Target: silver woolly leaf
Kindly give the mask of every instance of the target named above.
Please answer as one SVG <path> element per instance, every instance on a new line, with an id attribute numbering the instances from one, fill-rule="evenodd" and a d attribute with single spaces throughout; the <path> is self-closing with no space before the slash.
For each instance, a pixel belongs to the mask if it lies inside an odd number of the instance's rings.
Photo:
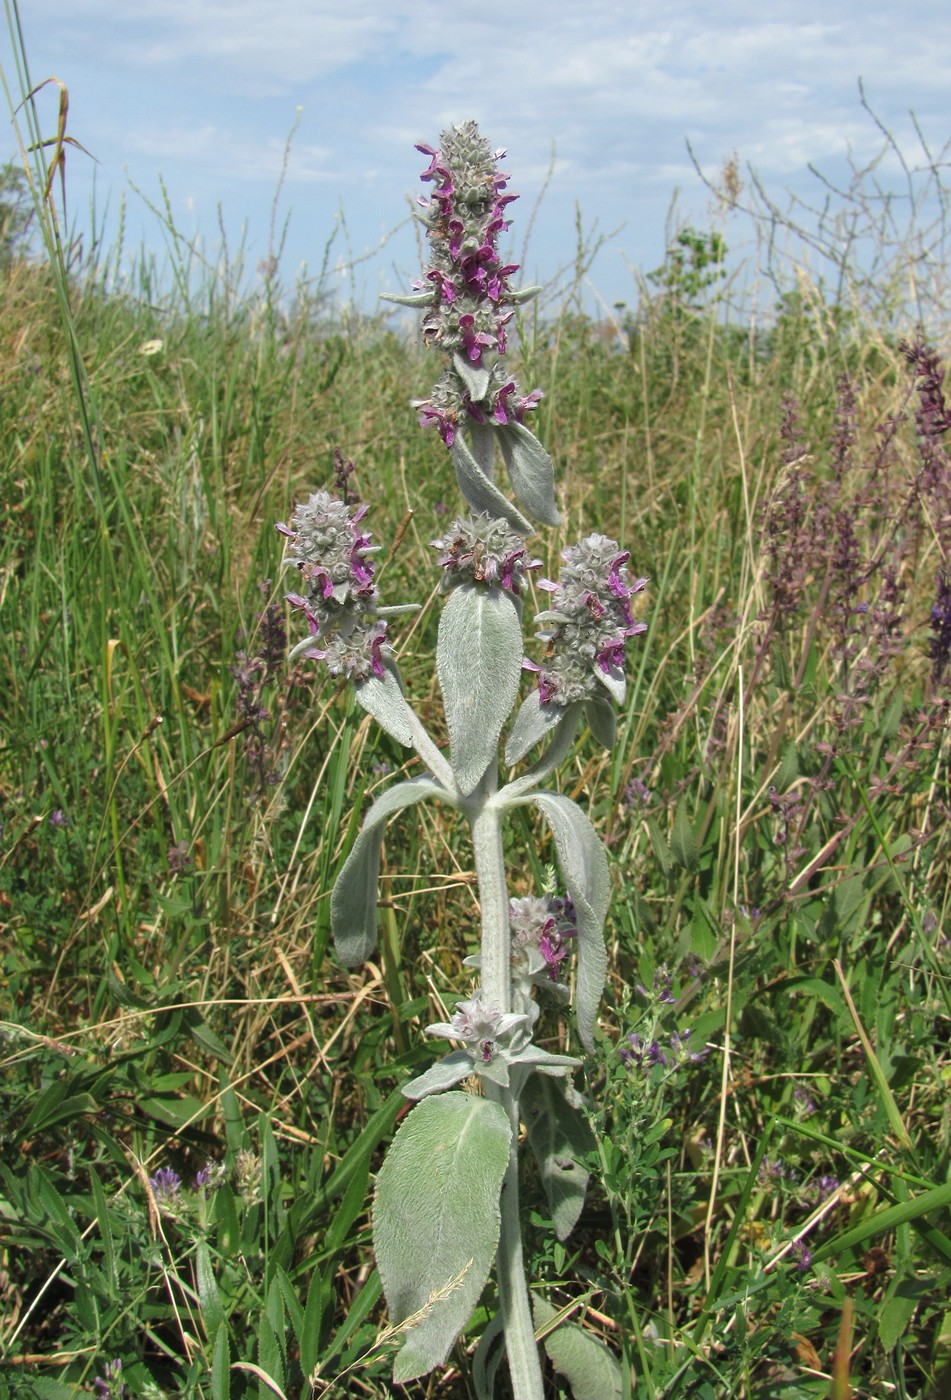
<path id="1" fill-rule="evenodd" d="M 596 678 L 612 697 L 617 705 L 623 706 L 626 696 L 626 679 L 623 669 L 610 663 L 608 671 L 604 670 L 599 661 L 593 668 L 593 673 Z"/>
<path id="2" fill-rule="evenodd" d="M 460 489 L 473 510 L 506 520 L 518 533 L 527 535 L 533 533 L 532 525 L 493 483 L 476 460 L 460 432 L 456 437 L 451 450 Z"/>
<path id="3" fill-rule="evenodd" d="M 600 697 L 594 697 L 585 703 L 585 717 L 592 735 L 601 746 L 610 751 L 615 743 L 617 730 L 615 710 L 608 702 Z"/>
<path id="4" fill-rule="evenodd" d="M 402 1087 L 402 1092 L 408 1099 L 419 1100 L 432 1094 L 453 1088 L 473 1073 L 474 1061 L 469 1051 L 459 1050 L 444 1057 L 421 1075 L 410 1081 Z"/>
<path id="5" fill-rule="evenodd" d="M 457 375 L 473 403 L 478 404 L 484 400 L 488 392 L 490 377 L 490 369 L 483 365 L 478 365 L 469 360 L 465 355 L 455 352 L 452 357 L 453 366 Z"/>
<path id="6" fill-rule="evenodd" d="M 574 1322 L 562 1322 L 543 1338 L 543 1346 L 555 1370 L 565 1377 L 575 1400 L 621 1400 L 623 1390 L 620 1366 L 606 1346 Z M 533 1315 L 537 1331 L 553 1322 L 558 1315 L 555 1309 L 537 1293 L 532 1294 Z"/>
<path id="7" fill-rule="evenodd" d="M 510 594 L 503 589 L 463 583 L 451 592 L 440 619 L 436 653 L 437 670 L 449 732 L 452 767 L 461 793 L 466 797 L 475 789 L 491 763 L 496 762 L 500 732 L 517 698 L 522 662 L 522 634 L 516 605 Z"/>
<path id="8" fill-rule="evenodd" d="M 584 813 L 570 798 L 551 792 L 533 794 L 532 800 L 543 813 L 551 829 L 565 883 L 576 912 L 577 948 L 576 1011 L 580 1038 L 587 1049 L 593 1049 L 593 1034 L 607 970 L 607 959 L 603 931 L 610 898 L 610 879 L 607 859 L 603 845 Z"/>
<path id="9" fill-rule="evenodd" d="M 498 429 L 500 445 L 517 501 L 532 518 L 550 526 L 559 525 L 561 518 L 554 499 L 554 466 L 551 458 L 537 438 L 521 423 L 513 422 Z"/>
<path id="10" fill-rule="evenodd" d="M 331 925 L 338 957 L 345 966 L 355 966 L 367 960 L 373 952 L 377 941 L 377 900 L 382 841 L 386 822 L 395 813 L 428 797 L 433 797 L 452 802 L 442 785 L 427 777 L 397 784 L 387 789 L 373 804 L 338 876 L 331 895 Z"/>
<path id="11" fill-rule="evenodd" d="M 406 1383 L 443 1364 L 479 1299 L 495 1259 L 500 1229 L 500 1191 L 510 1155 L 511 1128 L 502 1105 L 458 1090 L 426 1098 L 412 1108 L 398 1130 L 377 1177 L 373 1216 L 374 1250 L 392 1325 L 405 1327 L 405 1342 L 394 1363 L 393 1382 Z"/>
<path id="12" fill-rule="evenodd" d="M 410 722 L 412 712 L 403 692 L 398 671 L 392 662 L 384 662 L 384 674 L 382 678 L 372 674 L 354 685 L 354 691 L 357 701 L 392 738 L 405 747 L 412 747 L 413 737 Z"/>
<path id="13" fill-rule="evenodd" d="M 530 1076 L 520 1096 L 520 1108 L 532 1150 L 536 1158 L 558 1240 L 568 1238 L 582 1212 L 590 1174 L 578 1161 L 596 1149 L 595 1139 L 585 1119 L 567 1103 L 561 1083 L 540 1074 Z"/>
<path id="14" fill-rule="evenodd" d="M 512 766 L 521 760 L 527 752 L 554 730 L 566 712 L 564 707 L 551 703 L 543 706 L 537 689 L 533 689 L 520 706 L 506 743 L 504 755 L 506 764 Z"/>

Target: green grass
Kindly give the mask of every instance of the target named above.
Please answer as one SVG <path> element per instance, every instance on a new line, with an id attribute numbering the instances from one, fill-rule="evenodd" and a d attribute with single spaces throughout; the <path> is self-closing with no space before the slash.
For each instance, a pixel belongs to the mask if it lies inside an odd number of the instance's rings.
<path id="1" fill-rule="evenodd" d="M 100 267 L 88 262 L 69 275 L 15 257 L 1 267 L 0 430 L 7 523 L 0 546 L 3 832 L 0 859 L 0 1379 L 16 1397 L 81 1395 L 117 1356 L 132 1394 L 206 1397 L 284 1395 L 388 1395 L 391 1349 L 368 1237 L 372 1179 L 404 1103 L 398 1087 L 431 1059 L 420 1031 L 467 984 L 461 962 L 477 940 L 471 853 L 449 816 L 427 811 L 388 833 L 379 962 L 347 974 L 329 949 L 328 893 L 372 794 L 410 760 L 307 663 L 290 672 L 275 642 L 285 624 L 276 523 L 309 491 L 332 483 L 335 449 L 352 458 L 380 553 L 383 601 L 423 603 L 420 617 L 393 629 L 408 690 L 437 734 L 441 725 L 433 673 L 436 501 L 455 509 L 455 483 L 440 441 L 418 430 L 409 400 L 425 393 L 434 365 L 380 321 L 230 286 L 227 273 L 186 278 L 164 305 L 144 261 L 126 294 L 105 294 Z M 600 1177 L 574 1237 L 553 1245 L 541 1192 L 528 1182 L 531 1274 L 613 1348 L 640 1397 L 927 1396 L 951 1358 L 948 1079 L 948 674 L 933 675 L 929 622 L 939 568 L 949 569 L 951 470 L 939 438 L 930 467 L 914 424 L 913 381 L 891 329 L 828 303 L 803 277 L 766 331 L 679 299 L 677 278 L 611 339 L 573 310 L 523 326 L 520 381 L 546 390 L 538 428 L 557 465 L 565 526 L 532 544 L 549 566 L 580 531 L 621 537 L 651 586 L 614 753 L 584 743 L 560 783 L 589 807 L 612 858 L 611 971 L 598 1051 L 585 1069 Z M 510 831 L 514 894 L 528 893 L 551 854 L 524 817 Z M 626 1036 L 664 1047 L 689 1026 L 699 1062 L 624 1064 Z M 408 1394 L 466 1397 L 472 1327 L 451 1369 Z M 168 1166 L 187 1183 L 170 1210 L 153 1209 L 146 1179 Z M 843 372 L 854 386 L 853 445 L 832 446 Z M 780 435 L 784 395 L 798 401 L 803 447 Z M 202 1193 L 187 1185 L 207 1162 L 219 1164 L 222 1185 Z M 653 995 L 669 975 L 677 1005 Z"/>

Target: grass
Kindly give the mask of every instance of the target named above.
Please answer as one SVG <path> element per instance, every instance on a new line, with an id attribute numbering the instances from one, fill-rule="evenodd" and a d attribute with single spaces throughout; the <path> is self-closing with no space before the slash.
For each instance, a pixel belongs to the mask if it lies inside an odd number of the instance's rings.
<path id="1" fill-rule="evenodd" d="M 418 432 L 409 401 L 432 381 L 432 364 L 379 319 L 337 314 L 317 297 L 287 310 L 275 283 L 241 293 L 226 268 L 189 280 L 163 305 L 144 262 L 126 292 L 107 292 L 95 257 L 70 270 L 13 256 L 1 267 L 0 434 L 8 524 L 0 544 L 3 844 L 0 859 L 0 1298 L 0 1382 L 15 1397 L 87 1395 L 117 1357 L 130 1394 L 196 1397 L 388 1395 L 392 1352 L 368 1238 L 373 1174 L 405 1103 L 398 1087 L 430 1062 L 420 1029 L 466 985 L 461 961 L 475 943 L 471 854 L 450 819 L 430 810 L 391 829 L 385 850 L 383 940 L 378 962 L 349 975 L 328 949 L 328 894 L 369 800 L 406 758 L 347 698 L 303 665 L 288 671 L 277 522 L 352 457 L 380 555 L 385 602 L 421 601 L 423 613 L 395 631 L 406 686 L 436 730 L 434 501 L 455 505 L 451 468 L 436 435 Z M 894 330 L 840 298 L 831 304 L 799 269 L 766 330 L 728 315 L 715 288 L 695 298 L 676 268 L 612 336 L 571 308 L 522 327 L 520 382 L 545 388 L 539 431 L 558 467 L 565 526 L 533 545 L 549 562 L 582 530 L 621 537 L 652 588 L 616 750 L 583 746 L 561 783 L 586 803 L 612 854 L 611 975 L 598 1050 L 584 1069 L 599 1175 L 575 1236 L 553 1244 L 541 1191 L 528 1186 L 531 1275 L 615 1350 L 635 1397 L 927 1397 L 951 1361 L 948 1076 L 948 680 L 932 610 L 949 567 L 951 470 L 935 417 L 916 420 L 926 352 L 910 366 Z M 551 854 L 525 818 L 510 831 L 514 894 L 528 893 Z M 472 1396 L 466 1352 L 480 1332 L 478 1317 L 447 1372 L 406 1389 L 413 1396 Z M 162 1169 L 185 1183 L 162 1200 Z"/>

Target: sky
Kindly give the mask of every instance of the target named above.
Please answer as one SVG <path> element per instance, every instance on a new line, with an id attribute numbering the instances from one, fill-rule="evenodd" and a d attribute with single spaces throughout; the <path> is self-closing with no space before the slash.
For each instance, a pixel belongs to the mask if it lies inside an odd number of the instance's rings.
<path id="1" fill-rule="evenodd" d="M 451 123 L 474 117 L 493 146 L 504 147 L 513 192 L 510 254 L 523 265 L 523 281 L 549 284 L 575 259 L 578 219 L 588 243 L 603 240 L 584 280 L 589 305 L 637 304 L 637 278 L 660 264 L 672 221 L 711 229 L 719 216 L 689 152 L 712 182 L 735 154 L 747 197 L 755 178 L 780 206 L 790 193 L 815 204 L 824 197 L 823 179 L 834 184 L 884 150 L 883 132 L 859 101 L 860 79 L 870 107 L 912 167 L 925 158 L 914 121 L 934 156 L 951 137 L 951 7 L 946 0 L 759 0 L 651 0 L 485 0 L 462 6 L 439 0 L 46 0 L 18 0 L 31 82 L 59 78 L 69 92 L 68 133 L 91 154 L 67 150 L 67 214 L 75 228 L 90 228 L 92 198 L 107 244 L 124 217 L 126 266 L 142 247 L 164 256 L 163 190 L 176 228 L 214 258 L 223 226 L 232 252 L 244 237 L 246 272 L 252 283 L 286 227 L 279 268 L 285 285 L 328 266 L 328 286 L 367 309 L 382 291 L 403 291 L 419 273 L 417 230 L 409 216 L 426 162 L 414 149 Z M 722 231 L 738 256 L 755 245 L 751 220 L 733 212 Z M 875 171 L 880 182 L 904 189 L 900 157 L 888 148 Z M 50 85 L 37 98 L 45 137 L 55 134 L 58 92 Z M 10 36 L 0 37 L 0 63 L 14 102 L 20 97 Z M 0 160 L 16 155 L 16 133 L 12 126 Z"/>

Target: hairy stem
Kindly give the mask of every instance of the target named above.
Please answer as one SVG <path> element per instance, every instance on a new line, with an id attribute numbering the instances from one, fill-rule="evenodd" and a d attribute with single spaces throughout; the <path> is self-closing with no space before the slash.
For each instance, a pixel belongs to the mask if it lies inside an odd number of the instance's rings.
<path id="1" fill-rule="evenodd" d="M 508 898 L 502 843 L 501 814 L 492 803 L 497 787 L 497 773 L 493 764 L 468 802 L 481 913 L 481 984 L 486 1001 L 505 1013 L 511 1011 L 511 967 Z"/>
<path id="2" fill-rule="evenodd" d="M 514 1400 L 542 1400 L 543 1391 L 541 1367 L 534 1332 L 522 1251 L 518 1170 L 519 1107 L 512 1091 L 487 1082 L 486 1094 L 504 1106 L 511 1126 L 510 1156 L 501 1194 L 501 1223 L 497 1262 L 499 1294 Z M 508 896 L 502 846 L 501 813 L 491 802 L 497 791 L 497 772 L 493 764 L 470 800 L 469 808 L 481 912 L 481 980 L 485 999 L 505 1013 L 511 1010 L 511 963 Z"/>

